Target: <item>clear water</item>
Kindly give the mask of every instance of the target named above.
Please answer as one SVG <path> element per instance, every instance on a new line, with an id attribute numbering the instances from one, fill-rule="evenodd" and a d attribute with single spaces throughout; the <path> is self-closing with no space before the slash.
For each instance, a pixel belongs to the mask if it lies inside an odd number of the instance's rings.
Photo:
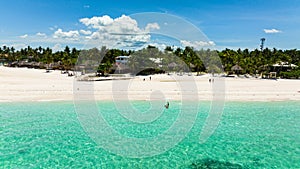
<path id="1" fill-rule="evenodd" d="M 186 137 L 180 143 L 163 154 L 152 157 L 142 158 L 130 158 L 114 154 L 102 148 L 98 145 L 85 133 L 78 120 L 72 102 L 44 102 L 40 103 L 0 103 L 0 168 L 300 168 L 300 102 L 230 102 L 226 103 L 221 122 L 214 134 L 203 144 L 199 144 L 199 135 L 210 106 L 209 102 L 201 102 L 201 108 L 194 126 Z M 117 116 L 112 106 L 113 102 L 102 102 L 98 104 L 100 110 L 104 110 L 104 117 L 109 118 L 110 125 L 114 126 L 121 134 L 134 137 L 144 137 L 155 136 L 166 129 L 174 119 L 179 103 L 173 103 L 168 111 L 150 125 L 130 128 L 125 120 Z M 133 103 L 139 110 L 147 109 L 148 102 L 137 101 Z"/>

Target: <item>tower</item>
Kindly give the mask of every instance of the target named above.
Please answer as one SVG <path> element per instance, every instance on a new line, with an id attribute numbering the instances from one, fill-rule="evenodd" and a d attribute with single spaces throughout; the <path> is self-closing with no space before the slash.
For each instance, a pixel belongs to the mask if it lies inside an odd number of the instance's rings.
<path id="1" fill-rule="evenodd" d="M 261 40 L 261 44 L 260 47 L 261 51 L 262 51 L 264 47 L 264 43 L 266 39 L 264 38 L 259 39 Z"/>

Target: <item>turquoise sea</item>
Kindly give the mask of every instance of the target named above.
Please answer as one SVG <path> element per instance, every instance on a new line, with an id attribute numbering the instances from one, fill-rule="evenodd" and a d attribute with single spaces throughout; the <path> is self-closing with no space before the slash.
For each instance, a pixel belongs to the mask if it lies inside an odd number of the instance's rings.
<path id="1" fill-rule="evenodd" d="M 294 168 L 300 168 L 300 102 L 226 102 L 221 120 L 218 127 L 210 138 L 203 144 L 199 144 L 199 135 L 210 107 L 210 102 L 201 102 L 197 118 L 193 127 L 183 140 L 175 146 L 162 154 L 144 158 L 132 158 L 115 154 L 103 148 L 94 142 L 84 130 L 80 124 L 72 102 L 4 103 L 0 103 L 0 168 L 236 168 Z M 164 111 L 160 118 L 152 122 L 153 125 L 145 125 L 130 127 L 129 122 L 116 115 L 113 102 L 99 102 L 98 107 L 111 126 L 121 134 L 130 137 L 149 137 L 154 136 L 167 129 L 175 119 L 178 110 L 179 102 L 171 102 L 168 110 Z M 139 109 L 146 109 L 150 105 L 144 101 L 137 101 L 131 104 Z"/>

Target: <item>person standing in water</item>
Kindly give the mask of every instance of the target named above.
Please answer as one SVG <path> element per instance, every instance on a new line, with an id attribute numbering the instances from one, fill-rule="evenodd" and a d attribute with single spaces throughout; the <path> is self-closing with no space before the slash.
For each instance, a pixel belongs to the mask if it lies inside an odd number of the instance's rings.
<path id="1" fill-rule="evenodd" d="M 165 105 L 165 108 L 168 109 L 169 107 L 169 103 L 168 101 Z"/>

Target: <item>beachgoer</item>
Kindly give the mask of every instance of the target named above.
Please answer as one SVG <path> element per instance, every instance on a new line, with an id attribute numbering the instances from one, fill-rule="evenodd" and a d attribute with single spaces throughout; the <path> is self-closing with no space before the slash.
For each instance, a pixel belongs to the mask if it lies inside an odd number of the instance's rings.
<path id="1" fill-rule="evenodd" d="M 166 105 L 165 103 L 165 108 L 168 109 L 169 107 L 169 103 L 168 101 Z"/>

